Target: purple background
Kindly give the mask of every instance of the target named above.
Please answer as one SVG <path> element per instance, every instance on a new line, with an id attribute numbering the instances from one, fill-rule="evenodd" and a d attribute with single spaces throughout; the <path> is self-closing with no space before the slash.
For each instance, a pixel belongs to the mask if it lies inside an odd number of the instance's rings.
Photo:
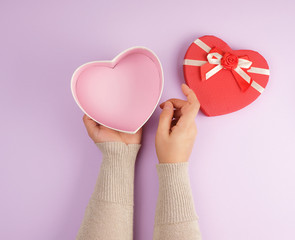
<path id="1" fill-rule="evenodd" d="M 201 229 L 204 240 L 278 240 L 294 240 L 295 214 L 295 160 L 294 145 L 295 121 L 294 41 L 295 5 L 293 0 L 271 1 L 267 0 L 229 1 L 144 1 L 64 1 L 2 1 L 0 5 L 0 74 L 1 78 L 0 95 L 1 118 L 0 129 L 0 239 L 50 240 L 75 238 L 96 181 L 101 161 L 101 153 L 88 136 L 82 121 L 83 114 L 74 101 L 70 89 L 70 79 L 73 72 L 78 66 L 88 61 L 111 59 L 126 48 L 138 45 L 145 46 L 155 51 L 163 65 L 165 84 L 161 102 L 171 97 L 184 99 L 180 86 L 184 81 L 182 71 L 182 61 L 187 48 L 197 38 L 206 34 L 213 34 L 223 39 L 234 49 L 250 49 L 259 51 L 268 61 L 271 72 L 270 81 L 264 93 L 252 104 L 238 112 L 223 116 L 210 118 L 200 113 L 197 118 L 198 134 L 190 161 L 190 178 Z M 158 189 L 158 181 L 155 165 L 157 161 L 154 145 L 154 139 L 160 111 L 158 107 L 144 128 L 143 145 L 137 158 L 135 186 L 134 240 L 152 240 L 153 226 Z"/>

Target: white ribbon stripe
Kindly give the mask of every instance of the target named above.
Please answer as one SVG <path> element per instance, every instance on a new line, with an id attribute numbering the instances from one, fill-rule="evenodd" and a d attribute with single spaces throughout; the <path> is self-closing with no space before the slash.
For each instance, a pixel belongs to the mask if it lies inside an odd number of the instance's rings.
<path id="1" fill-rule="evenodd" d="M 184 59 L 183 65 L 197 66 L 201 66 L 205 64 L 206 63 L 208 62 L 206 61 L 196 60 Z"/>
<path id="2" fill-rule="evenodd" d="M 218 53 L 211 53 L 207 55 L 207 57 L 208 61 L 211 64 L 218 65 L 212 69 L 208 72 L 206 74 L 206 80 L 208 79 L 218 72 L 224 68 L 221 64 L 221 60 L 223 56 Z M 250 83 L 251 78 L 250 77 L 242 68 L 248 68 L 252 65 L 252 62 L 248 60 L 239 57 L 238 62 L 238 66 L 234 69 L 246 82 Z M 201 66 L 206 63 L 207 63 L 207 61 L 196 60 L 188 59 L 184 59 L 183 65 L 197 66 Z M 269 69 L 259 68 L 255 67 L 251 67 L 251 68 L 247 70 L 247 72 L 252 73 L 267 75 L 269 75 Z M 194 41 L 195 44 L 206 52 L 209 53 L 211 49 L 209 46 L 199 39 L 198 39 Z M 263 87 L 254 81 L 252 81 L 251 86 L 259 92 L 262 93 L 264 89 Z"/>
<path id="3" fill-rule="evenodd" d="M 199 39 L 198 39 L 193 42 L 205 51 L 205 52 L 209 53 L 211 49 L 209 46 Z"/>

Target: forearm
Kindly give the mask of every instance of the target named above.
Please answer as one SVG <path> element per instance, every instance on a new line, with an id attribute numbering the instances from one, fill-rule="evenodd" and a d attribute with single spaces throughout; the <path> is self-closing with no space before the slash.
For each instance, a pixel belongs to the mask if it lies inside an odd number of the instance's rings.
<path id="1" fill-rule="evenodd" d="M 159 193 L 156 211 L 154 231 L 154 240 L 174 240 L 178 239 L 193 240 L 201 240 L 201 235 L 199 230 L 198 219 L 195 209 L 188 173 L 188 163 L 179 163 L 157 164 L 157 170 L 159 178 Z"/>
<path id="2" fill-rule="evenodd" d="M 97 147 L 102 151 L 103 158 L 99 174 L 95 188 L 85 212 L 84 218 L 77 237 L 78 240 L 98 239 L 109 240 L 113 239 L 132 240 L 133 231 L 134 183 L 134 167 L 137 154 L 141 146 L 140 144 L 127 144 L 120 142 L 105 142 L 103 143 L 96 143 Z"/>

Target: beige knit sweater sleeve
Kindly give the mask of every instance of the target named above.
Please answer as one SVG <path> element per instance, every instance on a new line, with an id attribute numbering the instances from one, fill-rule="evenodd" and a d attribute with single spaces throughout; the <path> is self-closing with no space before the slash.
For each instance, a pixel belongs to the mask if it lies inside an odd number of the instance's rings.
<path id="1" fill-rule="evenodd" d="M 142 144 L 127 144 L 120 142 L 105 142 L 96 144 L 103 154 L 103 158 L 97 182 L 93 193 L 86 208 L 85 214 L 76 239 L 81 240 L 129 240 L 133 239 L 134 178 L 134 167 L 137 154 Z M 197 240 L 201 239 L 190 186 L 188 174 L 188 163 L 180 163 L 178 164 L 158 164 L 157 169 L 159 180 L 159 193 L 155 219 L 154 234 L 154 240 L 172 240 L 176 239 L 191 240 Z"/>
<path id="2" fill-rule="evenodd" d="M 101 150 L 103 157 L 98 178 L 92 195 L 86 208 L 85 214 L 76 239 L 81 240 L 129 240 L 133 239 L 133 206 L 134 202 L 133 198 L 134 190 L 134 167 L 137 154 L 141 146 L 140 144 L 127 144 L 120 142 L 105 142 L 103 143 L 96 143 L 97 147 Z"/>
<path id="3" fill-rule="evenodd" d="M 183 163 L 177 163 L 157 164 L 157 171 L 159 179 L 159 192 L 156 210 L 153 240 L 201 240 L 201 236 L 198 223 L 198 217 L 196 214 L 190 183 L 188 171 L 188 162 Z"/>

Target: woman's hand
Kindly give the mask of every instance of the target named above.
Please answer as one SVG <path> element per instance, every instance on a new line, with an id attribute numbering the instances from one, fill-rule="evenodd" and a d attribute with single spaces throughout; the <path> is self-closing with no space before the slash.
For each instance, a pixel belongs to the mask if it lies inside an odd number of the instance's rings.
<path id="1" fill-rule="evenodd" d="M 186 84 L 182 84 L 181 88 L 184 94 L 187 98 L 187 101 L 179 99 L 170 99 L 160 105 L 163 110 L 160 116 L 159 123 L 156 135 L 155 143 L 156 147 L 156 152 L 160 163 L 173 163 L 184 162 L 188 161 L 190 155 L 193 147 L 197 132 L 197 128 L 195 123 L 195 119 L 200 107 L 200 104 L 193 90 L 189 88 Z"/>
<path id="2" fill-rule="evenodd" d="M 93 120 L 85 114 L 84 113 L 83 120 L 89 136 L 95 143 L 108 142 L 123 142 L 126 144 L 140 144 L 141 142 L 142 132 L 142 128 L 141 128 L 134 134 L 125 133 L 121 132 L 111 129 L 99 124 Z"/>

